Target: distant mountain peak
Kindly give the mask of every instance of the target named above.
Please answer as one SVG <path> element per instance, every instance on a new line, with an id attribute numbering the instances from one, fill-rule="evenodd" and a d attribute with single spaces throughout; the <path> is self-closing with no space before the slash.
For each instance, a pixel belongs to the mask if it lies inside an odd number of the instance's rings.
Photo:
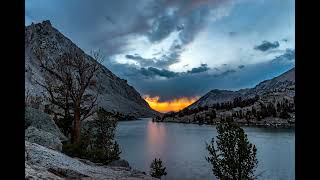
<path id="1" fill-rule="evenodd" d="M 52 25 L 50 21 L 51 20 L 45 20 L 39 23 L 33 23 L 32 21 L 31 25 L 28 26 L 30 27 L 37 26 L 48 27 L 52 27 Z"/>

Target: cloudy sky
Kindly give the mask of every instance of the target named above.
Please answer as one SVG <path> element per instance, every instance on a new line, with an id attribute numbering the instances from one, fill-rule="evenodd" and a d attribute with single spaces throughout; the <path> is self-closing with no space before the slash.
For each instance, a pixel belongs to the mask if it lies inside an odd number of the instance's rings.
<path id="1" fill-rule="evenodd" d="M 104 65 L 120 77 L 125 79 L 139 91 L 142 96 L 147 95 L 152 98 L 158 96 L 161 102 L 183 97 L 191 98 L 200 96 L 212 89 L 224 89 L 237 90 L 241 88 L 252 87 L 262 80 L 268 79 L 280 74 L 295 66 L 295 5 L 294 0 L 133 0 L 97 0 L 93 1 L 83 0 L 26 0 L 25 25 L 50 20 L 51 24 L 86 52 L 100 49 L 106 57 Z"/>

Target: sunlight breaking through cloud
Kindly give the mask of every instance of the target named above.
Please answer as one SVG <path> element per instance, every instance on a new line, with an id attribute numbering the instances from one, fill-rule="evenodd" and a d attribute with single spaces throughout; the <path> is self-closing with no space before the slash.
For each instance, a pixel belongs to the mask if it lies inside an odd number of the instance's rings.
<path id="1" fill-rule="evenodd" d="M 149 104 L 151 108 L 155 110 L 163 113 L 172 111 L 176 112 L 190 105 L 199 99 L 199 97 L 183 97 L 174 99 L 167 101 L 160 101 L 160 97 L 159 96 L 151 97 L 148 95 L 143 96 L 143 97 L 148 104 Z"/>

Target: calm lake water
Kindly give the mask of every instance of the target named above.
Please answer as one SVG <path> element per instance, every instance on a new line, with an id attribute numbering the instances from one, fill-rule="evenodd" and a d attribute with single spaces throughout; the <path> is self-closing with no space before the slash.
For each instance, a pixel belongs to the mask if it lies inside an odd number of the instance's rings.
<path id="1" fill-rule="evenodd" d="M 211 138 L 217 135 L 215 126 L 190 124 L 166 123 L 159 123 L 153 122 L 148 118 L 135 121 L 119 122 L 117 129 L 117 140 L 120 145 L 122 152 L 121 157 L 129 161 L 130 165 L 136 169 L 149 173 L 149 166 L 154 158 L 161 158 L 164 164 L 167 168 L 168 175 L 163 179 L 199 180 L 216 179 L 212 174 L 211 167 L 205 159 L 207 152 L 205 148 L 205 142 L 209 142 Z M 259 163 L 256 174 L 262 173 L 259 179 L 280 180 L 293 180 L 295 172 L 295 134 L 294 130 L 276 129 L 268 129 L 249 127 L 244 127 L 245 131 L 248 135 L 249 141 L 255 144 L 258 150 L 257 155 Z"/>

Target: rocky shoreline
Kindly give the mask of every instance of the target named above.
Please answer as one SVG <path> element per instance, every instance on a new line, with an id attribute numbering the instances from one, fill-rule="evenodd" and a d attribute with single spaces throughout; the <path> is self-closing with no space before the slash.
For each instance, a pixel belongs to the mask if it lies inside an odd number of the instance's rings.
<path id="1" fill-rule="evenodd" d="M 42 146 L 38 144 L 25 141 L 25 179 L 89 179 L 93 179 L 122 180 L 126 179 L 135 180 L 142 179 L 151 180 L 156 179 L 151 177 L 140 171 L 133 169 L 129 166 L 124 167 L 120 166 L 104 166 L 100 165 L 87 161 L 81 161 L 76 158 L 72 158 L 62 153 L 46 147 Z"/>
<path id="2" fill-rule="evenodd" d="M 74 158 L 62 153 L 62 143 L 67 139 L 60 131 L 50 116 L 37 109 L 26 107 L 25 112 L 25 179 L 37 179 L 41 180 L 48 179 L 58 180 L 63 179 L 93 179 L 122 180 L 126 179 L 135 180 L 142 179 L 151 180 L 155 179 L 144 172 L 138 171 L 131 167 L 127 161 L 122 159 L 114 161 L 107 165 L 98 164 L 84 159 Z"/>
<path id="3" fill-rule="evenodd" d="M 295 127 L 295 123 L 267 123 L 253 122 L 247 123 L 241 122 L 237 122 L 240 126 L 245 127 L 255 127 L 262 128 L 279 129 L 294 129 Z M 207 125 L 217 125 L 218 123 L 219 122 L 208 124 L 209 123 L 204 123 L 192 122 L 181 121 L 169 120 L 162 120 L 164 121 L 156 120 L 152 120 L 155 122 L 172 123 L 189 124 Z"/>

